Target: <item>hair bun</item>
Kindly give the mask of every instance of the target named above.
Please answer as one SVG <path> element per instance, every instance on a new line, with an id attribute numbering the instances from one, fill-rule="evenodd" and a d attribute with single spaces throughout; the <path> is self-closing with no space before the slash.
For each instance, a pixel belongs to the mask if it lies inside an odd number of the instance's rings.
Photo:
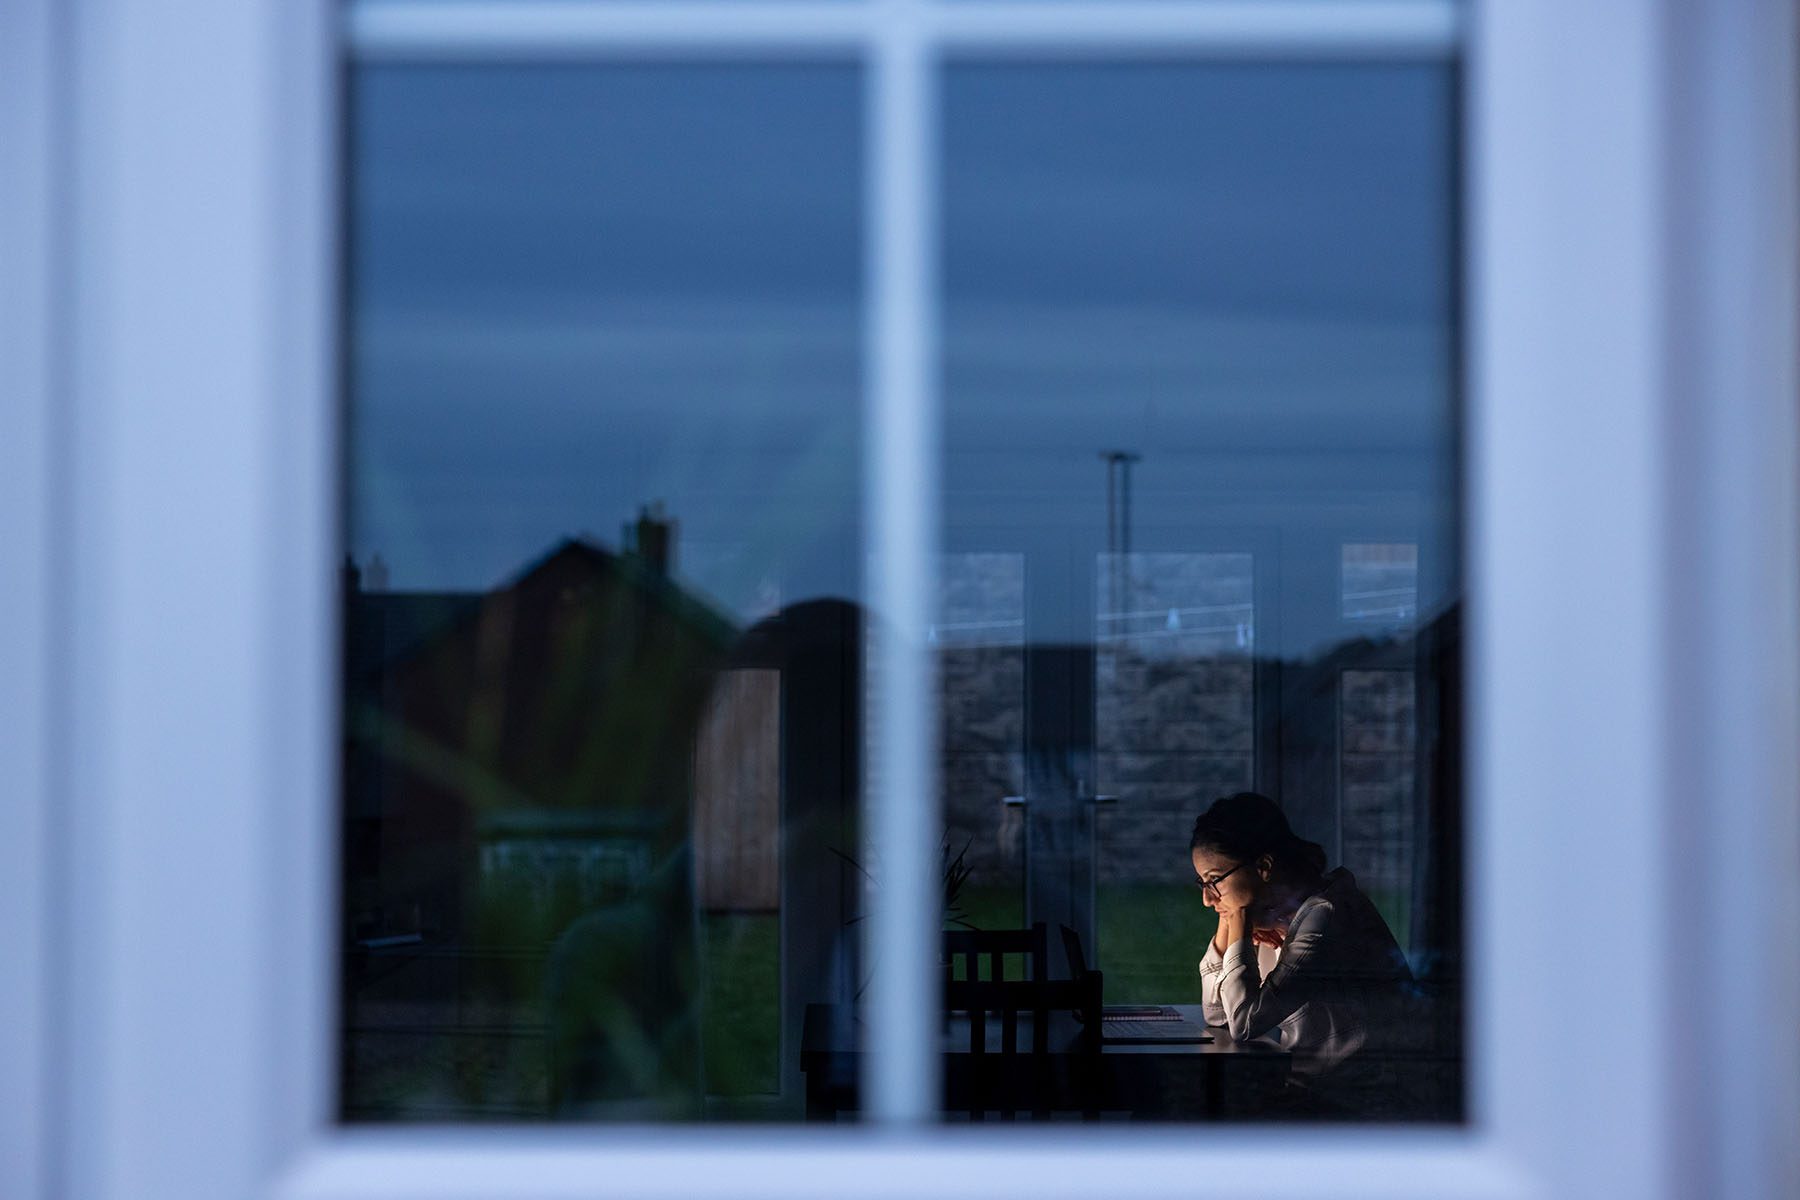
<path id="1" fill-rule="evenodd" d="M 1296 834 L 1278 804 L 1263 794 L 1245 791 L 1221 797 L 1196 819 L 1190 843 L 1190 850 L 1209 849 L 1239 861 L 1249 861 L 1267 854 L 1279 862 L 1310 875 L 1323 874 L 1327 861 L 1323 847 Z"/>

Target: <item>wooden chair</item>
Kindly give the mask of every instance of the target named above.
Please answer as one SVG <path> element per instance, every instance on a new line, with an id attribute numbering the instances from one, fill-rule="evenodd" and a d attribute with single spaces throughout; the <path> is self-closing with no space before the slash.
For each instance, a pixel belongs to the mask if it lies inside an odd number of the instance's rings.
<path id="1" fill-rule="evenodd" d="M 947 1055 L 946 1074 L 948 1098 L 973 1121 L 983 1121 L 989 1111 L 998 1111 L 1004 1119 L 1014 1120 L 1022 1109 L 1043 1120 L 1054 1111 L 1079 1111 L 1091 1119 L 1099 1114 L 1101 990 L 1098 972 L 1079 980 L 950 981 L 946 984 L 945 999 L 948 1012 L 968 1015 L 968 1053 Z M 999 1048 L 991 1046 L 991 1021 L 999 1023 Z M 1020 1024 L 1028 1019 L 1028 1036 L 1021 1046 Z"/>
<path id="2" fill-rule="evenodd" d="M 1045 923 L 1040 922 L 1027 929 L 999 930 L 950 930 L 943 933 L 943 960 L 947 979 L 955 979 L 960 964 L 963 979 L 971 982 L 980 980 L 980 962 L 985 958 L 989 964 L 988 979 L 997 982 L 1005 979 L 1004 968 L 1006 955 L 1019 954 L 1026 956 L 1025 977 L 1035 981 L 1048 980 L 1047 935 Z"/>
<path id="3" fill-rule="evenodd" d="M 952 931 L 945 934 L 944 1001 L 946 1015 L 967 1014 L 967 1052 L 947 1055 L 945 1077 L 949 1106 L 966 1112 L 971 1121 L 981 1121 L 994 1110 L 1010 1121 L 1024 1108 L 1041 1120 L 1054 1111 L 1079 1111 L 1091 1118 L 1098 1115 L 1102 979 L 1097 971 L 1073 980 L 1048 979 L 1046 928 L 1041 922 L 1029 930 Z M 1006 954 L 1024 954 L 1026 979 L 1006 979 L 1004 967 Z M 1021 1048 L 1020 1024 L 1028 1017 L 1028 1046 Z M 990 1021 L 998 1023 L 998 1048 L 993 1047 Z M 980 960 L 988 958 L 988 978 L 981 978 Z M 964 979 L 954 977 L 960 960 Z"/>

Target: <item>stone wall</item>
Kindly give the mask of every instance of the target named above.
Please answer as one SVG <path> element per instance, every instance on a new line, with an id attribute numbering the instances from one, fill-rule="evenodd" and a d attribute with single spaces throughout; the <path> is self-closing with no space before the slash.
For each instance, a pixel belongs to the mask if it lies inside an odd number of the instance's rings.
<path id="1" fill-rule="evenodd" d="M 1186 846 L 1193 819 L 1213 798 L 1254 787 L 1257 740 L 1255 628 L 1248 554 L 1147 554 L 1101 557 L 1094 581 L 1099 608 L 1094 649 L 1095 791 L 1118 799 L 1096 810 L 1098 883 L 1192 883 Z M 942 713 L 942 773 L 946 838 L 952 854 L 965 848 L 975 885 L 1017 884 L 1023 875 L 1023 809 L 1003 807 L 1002 798 L 1024 792 L 1025 665 L 1023 560 L 1017 554 L 956 555 L 944 571 L 943 622 L 937 631 Z M 1417 746 L 1414 675 L 1407 669 L 1338 669 L 1329 663 L 1291 664 L 1293 672 L 1337 672 L 1334 706 L 1288 718 L 1326 723 L 1310 734 L 1326 762 L 1320 800 L 1341 819 L 1342 829 L 1302 829 L 1334 850 L 1341 839 L 1343 860 L 1368 890 L 1404 898 L 1411 888 L 1416 850 L 1414 791 Z"/>

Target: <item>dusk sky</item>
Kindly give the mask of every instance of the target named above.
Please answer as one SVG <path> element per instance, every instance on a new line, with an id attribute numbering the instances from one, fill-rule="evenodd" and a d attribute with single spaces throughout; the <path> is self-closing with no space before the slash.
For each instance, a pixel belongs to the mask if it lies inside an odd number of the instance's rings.
<path id="1" fill-rule="evenodd" d="M 686 580 L 742 619 L 775 603 L 857 591 L 861 483 L 862 93 L 853 66 L 624 65 L 619 67 L 364 67 L 354 93 L 351 551 L 382 554 L 396 589 L 492 587 L 562 537 L 584 533 L 609 546 L 640 504 L 660 501 L 680 524 L 678 566 Z M 951 550 L 1003 548 L 1012 529 L 1034 552 L 1059 535 L 1081 556 L 1105 536 L 1103 449 L 1138 451 L 1136 515 L 1146 547 L 1217 549 L 1239 531 L 1259 546 L 1305 538 L 1420 541 L 1425 571 L 1452 558 L 1452 79 L 1439 66 L 1021 65 L 953 66 L 943 94 L 942 192 L 947 537 Z"/>

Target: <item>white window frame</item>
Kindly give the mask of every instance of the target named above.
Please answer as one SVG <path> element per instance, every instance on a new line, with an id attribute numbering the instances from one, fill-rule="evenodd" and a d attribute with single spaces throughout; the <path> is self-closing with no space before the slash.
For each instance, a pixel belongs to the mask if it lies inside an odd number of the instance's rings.
<path id="1" fill-rule="evenodd" d="M 1783 1195 L 1800 1174 L 1790 1132 L 1800 1121 L 1800 954 L 1800 531 L 1793 12 L 1778 0 L 1487 0 L 1460 11 L 1436 0 L 965 0 L 736 0 L 396 9 L 342 23 L 328 0 L 15 0 L 0 18 L 0 178 L 25 180 L 0 211 L 0 256 L 27 302 L 0 309 L 8 403 L 0 407 L 0 543 L 24 565 L 0 590 L 0 764 L 19 803 L 0 805 L 0 916 L 19 953 L 0 980 L 1 1184 L 23 1197 L 805 1196 L 1160 1196 L 1199 1192 L 1295 1196 Z M 898 632 L 884 647 L 879 828 L 903 880 L 876 924 L 888 967 L 875 983 L 872 1117 L 866 1128 L 339 1128 L 332 1122 L 335 687 L 337 73 L 345 38 L 368 55 L 436 38 L 441 53 L 594 54 L 862 55 L 869 71 L 872 594 Z M 932 93 L 935 65 L 948 44 L 995 54 L 1446 56 L 1465 60 L 1469 728 L 1469 1126 L 1456 1129 L 1132 1128 L 937 1130 L 919 1120 L 932 1098 L 929 998 L 905 962 L 929 961 L 929 832 L 910 819 L 930 796 L 927 621 L 935 460 Z"/>
<path id="2" fill-rule="evenodd" d="M 52 540 L 54 416 L 53 318 L 60 301 L 53 277 L 52 210 L 57 176 L 54 27 L 48 9 L 40 4 L 0 14 L 0 179 L 0 320 L 0 563 L 0 713 L 0 774 L 7 799 L 0 801 L 0 941 L 9 961 L 0 971 L 0 1189 L 35 1199 L 47 1190 L 51 1127 L 46 1117 L 51 1101 L 48 989 L 54 923 L 48 906 L 52 849 L 50 791 L 53 691 L 52 592 L 48 584 L 57 555 Z"/>

